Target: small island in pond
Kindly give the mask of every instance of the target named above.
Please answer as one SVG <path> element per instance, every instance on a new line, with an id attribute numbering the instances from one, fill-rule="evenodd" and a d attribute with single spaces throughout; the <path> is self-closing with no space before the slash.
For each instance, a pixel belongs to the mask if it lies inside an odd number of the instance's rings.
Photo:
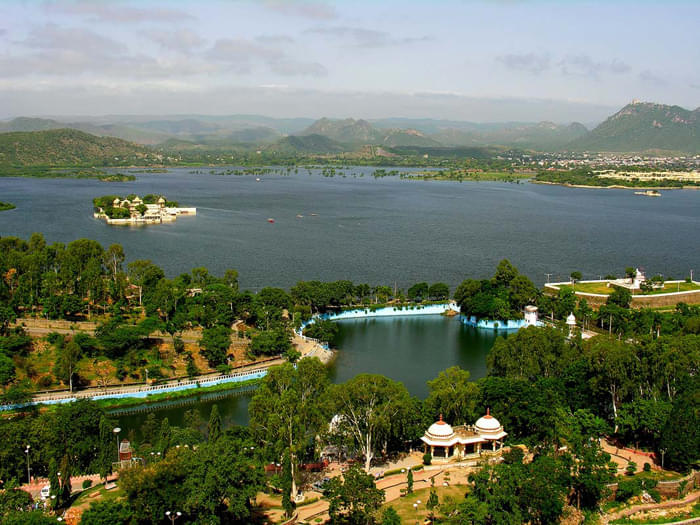
<path id="1" fill-rule="evenodd" d="M 4 211 L 13 209 L 16 207 L 12 203 L 0 201 L 0 211 Z"/>
<path id="2" fill-rule="evenodd" d="M 107 195 L 93 199 L 95 218 L 104 219 L 109 224 L 121 225 L 136 224 L 160 224 L 175 221 L 178 215 L 196 215 L 196 208 L 187 208 L 179 207 L 179 203 L 167 200 L 164 196 L 151 194 L 145 195 L 142 200 L 139 196 L 131 194 L 124 198 L 113 195 Z"/>

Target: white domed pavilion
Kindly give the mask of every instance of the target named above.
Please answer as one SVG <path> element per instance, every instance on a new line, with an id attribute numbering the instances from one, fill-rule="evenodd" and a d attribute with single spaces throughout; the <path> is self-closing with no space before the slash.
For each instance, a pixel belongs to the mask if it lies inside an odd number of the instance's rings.
<path id="1" fill-rule="evenodd" d="M 425 451 L 432 455 L 433 461 L 442 462 L 465 459 L 475 459 L 486 453 L 494 453 L 499 454 L 503 446 L 503 440 L 507 435 L 499 421 L 491 415 L 487 408 L 487 413 L 478 420 L 474 426 L 462 425 L 454 428 L 443 420 L 441 414 L 439 420 L 432 424 L 421 439 L 424 443 Z"/>

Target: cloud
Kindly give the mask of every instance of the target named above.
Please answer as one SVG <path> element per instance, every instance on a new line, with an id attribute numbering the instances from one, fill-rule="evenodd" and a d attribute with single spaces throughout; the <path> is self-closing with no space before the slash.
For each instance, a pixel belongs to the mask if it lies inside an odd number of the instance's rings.
<path id="1" fill-rule="evenodd" d="M 69 15 L 86 17 L 89 21 L 100 22 L 134 23 L 143 22 L 173 22 L 196 19 L 193 15 L 181 10 L 166 8 L 140 8 L 116 5 L 112 3 L 102 2 L 95 2 L 87 0 L 79 0 L 75 1 L 59 1 L 47 3 L 46 8 L 49 12 Z"/>
<path id="2" fill-rule="evenodd" d="M 107 38 L 88 29 L 74 27 L 70 28 L 63 28 L 53 24 L 46 25 L 32 29 L 27 37 L 22 43 L 26 47 L 40 50 L 59 51 L 73 51 L 85 53 L 93 53 L 101 55 L 117 53 L 126 49 L 124 45 L 114 40 Z"/>
<path id="3" fill-rule="evenodd" d="M 263 64 L 274 73 L 286 76 L 325 76 L 328 72 L 322 64 L 316 62 L 302 61 L 294 59 L 278 48 L 263 45 L 254 41 L 243 39 L 218 39 L 207 54 L 208 58 L 226 63 L 233 69 L 241 73 L 250 73 L 259 64 Z"/>
<path id="4" fill-rule="evenodd" d="M 500 62 L 510 69 L 524 71 L 534 74 L 538 74 L 550 68 L 550 59 L 548 55 L 540 55 L 532 53 L 526 54 L 508 54 L 496 57 L 496 60 Z"/>
<path id="5" fill-rule="evenodd" d="M 630 71 L 630 66 L 622 61 L 615 59 L 610 62 L 602 62 L 593 60 L 589 55 L 575 55 L 573 56 L 567 56 L 558 63 L 561 73 L 565 75 L 583 76 L 587 77 L 596 78 L 603 74 L 622 74 Z"/>
<path id="6" fill-rule="evenodd" d="M 327 20 L 333 19 L 337 17 L 337 11 L 333 6 L 321 1 L 297 0 L 265 0 L 264 5 L 268 8 L 286 15 L 292 15 L 310 19 Z"/>
<path id="7" fill-rule="evenodd" d="M 255 37 L 255 41 L 264 44 L 291 44 L 295 42 L 294 38 L 290 36 L 286 35 L 278 35 L 272 34 L 270 35 L 260 35 Z"/>
<path id="8" fill-rule="evenodd" d="M 164 32 L 157 32 L 149 34 L 150 38 L 164 49 L 187 54 L 204 45 L 205 40 L 195 33 L 186 29 Z"/>
<path id="9" fill-rule="evenodd" d="M 666 80 L 659 76 L 653 73 L 649 70 L 645 70 L 640 72 L 638 76 L 639 80 L 652 85 L 659 86 L 663 86 L 669 84 Z"/>
<path id="10" fill-rule="evenodd" d="M 353 45 L 364 48 L 376 48 L 430 41 L 434 39 L 429 36 L 394 38 L 388 32 L 349 26 L 331 26 L 329 27 L 316 27 L 308 29 L 303 33 L 307 34 L 318 35 L 329 38 L 343 39 L 352 41 Z"/>

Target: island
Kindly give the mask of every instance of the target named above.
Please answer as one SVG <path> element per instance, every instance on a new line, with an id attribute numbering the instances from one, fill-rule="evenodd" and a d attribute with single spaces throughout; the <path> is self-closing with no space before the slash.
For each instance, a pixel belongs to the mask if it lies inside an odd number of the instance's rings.
<path id="1" fill-rule="evenodd" d="M 11 203 L 7 202 L 4 202 L 0 201 L 0 211 L 4 211 L 14 209 L 15 207 L 15 205 Z"/>
<path id="2" fill-rule="evenodd" d="M 196 215 L 196 208 L 188 208 L 180 207 L 179 203 L 167 200 L 164 196 L 151 194 L 145 195 L 142 200 L 139 196 L 131 194 L 124 198 L 113 195 L 107 195 L 93 199 L 94 209 L 94 218 L 103 219 L 109 224 L 115 225 L 146 224 L 160 224 L 175 221 L 179 215 Z"/>

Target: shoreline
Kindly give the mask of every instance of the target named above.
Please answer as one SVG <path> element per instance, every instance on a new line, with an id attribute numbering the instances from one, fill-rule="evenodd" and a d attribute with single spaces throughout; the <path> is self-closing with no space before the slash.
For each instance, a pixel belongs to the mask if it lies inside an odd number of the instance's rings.
<path id="1" fill-rule="evenodd" d="M 552 185 L 575 188 L 592 189 L 610 189 L 641 190 L 700 190 L 700 186 L 684 186 L 680 187 L 676 186 L 675 187 L 665 186 L 633 186 L 611 185 L 604 186 L 602 185 L 587 185 L 563 183 L 530 179 L 529 182 L 535 184 Z"/>

